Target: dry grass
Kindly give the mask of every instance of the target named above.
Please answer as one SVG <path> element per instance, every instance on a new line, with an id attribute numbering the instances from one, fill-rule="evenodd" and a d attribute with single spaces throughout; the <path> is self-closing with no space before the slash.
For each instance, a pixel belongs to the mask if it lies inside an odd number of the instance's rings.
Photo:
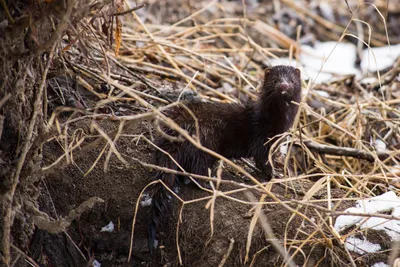
<path id="1" fill-rule="evenodd" d="M 250 263 L 253 256 L 249 254 L 254 226 L 259 222 L 272 244 L 285 260 L 282 265 L 295 266 L 293 258 L 307 248 L 322 244 L 334 254 L 339 247 L 347 257 L 344 261 L 356 266 L 353 256 L 343 246 L 345 238 L 350 234 L 337 232 L 333 227 L 334 217 L 342 213 L 342 203 L 351 199 L 359 199 L 377 195 L 390 189 L 398 193 L 398 160 L 399 126 L 398 95 L 399 83 L 394 79 L 399 72 L 399 62 L 381 78 L 382 87 L 378 90 L 379 84 L 367 87 L 362 86 L 356 77 L 347 77 L 327 85 L 304 83 L 304 98 L 300 106 L 300 111 L 292 130 L 280 138 L 280 142 L 286 142 L 290 151 L 285 158 L 281 157 L 283 179 L 275 179 L 270 183 L 261 183 L 241 166 L 202 146 L 200 142 L 178 126 L 175 122 L 160 112 L 169 101 L 160 91 L 160 77 L 186 90 L 196 91 L 200 97 L 216 101 L 237 101 L 241 99 L 254 99 L 263 71 L 262 63 L 284 55 L 289 56 L 295 61 L 299 51 L 299 41 L 291 38 L 259 19 L 249 19 L 246 12 L 238 16 L 227 16 L 218 0 L 196 5 L 195 12 L 185 10 L 189 15 L 171 25 L 152 23 L 150 18 L 143 20 L 144 9 L 127 14 L 123 18 L 119 56 L 108 49 L 110 43 L 104 35 L 99 24 L 84 22 L 80 25 L 79 40 L 83 40 L 81 48 L 70 43 L 65 46 L 62 57 L 66 64 L 65 73 L 79 73 L 78 83 L 93 94 L 98 100 L 94 108 L 85 110 L 69 109 L 58 109 L 47 122 L 47 135 L 56 139 L 64 149 L 64 154 L 52 164 L 41 169 L 45 173 L 59 171 L 58 167 L 74 163 L 88 151 L 101 144 L 102 150 L 92 167 L 96 165 L 101 157 L 106 158 L 103 168 L 107 171 L 110 157 L 114 155 L 127 166 L 133 160 L 152 168 L 173 172 L 136 159 L 128 158 L 118 151 L 116 144 L 127 126 L 146 120 L 159 120 L 173 129 L 200 149 L 215 156 L 250 180 L 251 184 L 245 185 L 223 179 L 220 171 L 216 178 L 191 174 L 195 178 L 210 181 L 211 189 L 202 188 L 209 195 L 201 199 L 185 201 L 176 196 L 185 205 L 200 201 L 207 201 L 212 226 L 215 200 L 222 197 L 241 204 L 251 204 L 255 207 L 248 234 L 246 260 Z M 262 211 L 267 205 L 279 205 L 293 214 L 292 219 L 297 216 L 314 227 L 305 240 L 288 235 L 282 240 L 276 240 Z M 316 177 L 320 178 L 305 192 L 301 201 L 286 199 L 274 193 L 273 187 L 284 187 L 295 188 L 295 183 L 308 180 L 315 181 Z M 313 13 L 312 18 L 319 23 L 319 32 L 331 28 L 332 39 L 337 40 L 350 32 L 354 25 L 336 25 Z M 138 114 L 114 115 L 99 112 L 114 103 L 128 103 L 139 108 Z M 105 133 L 97 123 L 96 119 L 120 120 L 120 127 L 112 133 Z M 89 121 L 92 134 L 70 133 L 74 123 L 80 120 Z M 311 16 L 310 11 L 289 1 L 283 1 L 284 5 L 291 7 L 301 16 Z M 386 42 L 383 34 L 372 32 L 371 45 L 380 45 Z M 333 198 L 330 193 L 333 186 L 347 192 L 340 198 Z M 372 144 L 378 139 L 387 145 L 387 151 L 377 151 Z M 238 188 L 222 192 L 219 183 L 230 183 Z M 247 192 L 248 200 L 235 198 L 231 194 L 242 191 Z M 66 120 L 60 120 L 59 115 L 71 110 L 75 113 Z M 98 82 L 110 85 L 106 92 L 99 90 Z M 327 192 L 326 198 L 321 199 L 314 197 L 320 191 Z M 280 145 L 275 143 L 272 151 L 278 155 Z M 316 90 L 327 92 L 330 97 L 321 96 Z M 260 40 L 268 40 L 269 46 L 260 45 Z M 259 199 L 249 192 L 261 192 Z M 139 211 L 136 204 L 135 216 Z"/>

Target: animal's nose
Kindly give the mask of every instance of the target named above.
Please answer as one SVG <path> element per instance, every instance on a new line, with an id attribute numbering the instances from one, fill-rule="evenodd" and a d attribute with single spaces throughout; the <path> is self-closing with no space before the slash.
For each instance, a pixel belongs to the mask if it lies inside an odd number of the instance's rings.
<path id="1" fill-rule="evenodd" d="M 282 82 L 280 85 L 280 89 L 285 91 L 288 90 L 289 86 L 290 85 L 286 82 Z"/>

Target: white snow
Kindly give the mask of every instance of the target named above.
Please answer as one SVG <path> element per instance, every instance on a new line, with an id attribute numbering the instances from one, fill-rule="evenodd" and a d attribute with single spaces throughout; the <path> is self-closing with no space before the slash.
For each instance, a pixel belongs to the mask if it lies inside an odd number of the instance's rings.
<path id="1" fill-rule="evenodd" d="M 378 70 L 382 70 L 392 66 L 397 58 L 400 56 L 400 44 L 395 45 L 381 47 L 377 47 L 369 49 L 365 49 L 363 52 L 361 64 L 361 68 L 363 72 L 374 72 Z M 375 59 L 374 56 L 372 56 L 375 55 Z"/>
<path id="2" fill-rule="evenodd" d="M 318 95 L 326 98 L 330 98 L 330 94 L 328 92 L 320 90 L 314 90 L 314 92 Z"/>
<path id="3" fill-rule="evenodd" d="M 363 217 L 351 215 L 341 215 L 336 219 L 335 224 L 334 226 L 337 231 L 341 231 L 346 229 L 356 224 L 361 221 Z M 347 209 L 346 208 L 345 212 L 352 213 L 359 213 L 359 209 L 354 207 L 352 207 Z"/>
<path id="4" fill-rule="evenodd" d="M 372 84 L 378 81 L 379 80 L 375 77 L 367 77 L 360 80 L 360 82 L 361 84 L 366 85 Z"/>
<path id="5" fill-rule="evenodd" d="M 302 78 L 306 80 L 308 79 L 312 79 L 314 80 L 317 75 L 319 71 L 320 66 L 316 67 L 317 68 L 307 66 L 305 65 L 301 62 L 300 63 L 301 66 L 296 65 L 296 61 L 295 60 L 291 60 L 288 58 L 281 58 L 277 59 L 272 59 L 271 61 L 271 65 L 274 66 L 281 65 L 285 65 L 299 68 L 300 69 L 302 74 Z M 333 76 L 331 73 L 327 73 L 321 72 L 318 76 L 317 83 L 320 83 L 325 82 L 330 80 Z"/>
<path id="6" fill-rule="evenodd" d="M 377 230 L 383 230 L 390 236 L 392 240 L 400 240 L 400 221 L 396 220 L 390 220 L 383 218 L 372 217 L 362 224 L 361 223 L 360 229 L 365 229 L 367 228 Z M 396 217 L 400 217 L 400 207 L 396 207 L 392 213 L 391 215 L 395 216 Z"/>
<path id="7" fill-rule="evenodd" d="M 387 148 L 385 143 L 380 139 L 375 139 L 373 143 L 374 148 L 375 146 L 376 151 L 381 153 L 383 152 L 387 152 Z"/>
<path id="8" fill-rule="evenodd" d="M 356 68 L 356 60 L 357 50 L 355 45 L 350 43 L 329 41 L 331 42 L 316 42 L 314 46 L 302 45 L 299 62 L 286 58 L 272 59 L 270 63 L 274 66 L 279 65 L 288 65 L 300 67 L 304 79 L 311 79 L 316 83 L 320 83 L 329 82 L 336 75 L 356 75 L 357 78 L 361 78 L 361 74 L 366 74 L 369 72 L 375 72 L 393 66 L 394 62 L 400 55 L 400 44 L 369 49 L 363 51 L 361 63 L 361 70 Z M 375 77 L 361 79 L 361 84 L 368 84 L 376 81 Z"/>
<path id="9" fill-rule="evenodd" d="M 383 262 L 378 262 L 373 265 L 370 266 L 372 267 L 389 267 L 391 266 Z"/>
<path id="10" fill-rule="evenodd" d="M 389 172 L 392 173 L 396 173 L 400 172 L 400 165 L 394 165 L 389 167 Z M 394 179 L 393 182 L 400 182 L 400 179 Z"/>
<path id="11" fill-rule="evenodd" d="M 356 46 L 350 43 L 324 42 L 317 42 L 313 47 L 305 45 L 301 47 L 302 51 L 300 58 L 301 63 L 303 64 L 308 76 L 313 79 L 318 83 L 327 81 L 332 77 L 332 74 L 341 75 L 347 75 L 352 74 L 360 76 L 360 71 L 355 68 L 356 58 Z M 321 72 L 317 77 L 317 75 L 321 68 Z"/>
<path id="12" fill-rule="evenodd" d="M 367 199 L 361 200 L 356 201 L 356 207 L 360 209 L 360 212 L 367 213 L 374 213 L 385 212 L 389 211 L 394 208 L 400 206 L 400 198 L 396 196 L 396 195 L 392 190 L 381 195 Z"/>
<path id="13" fill-rule="evenodd" d="M 346 239 L 345 246 L 349 251 L 352 251 L 361 255 L 363 255 L 366 253 L 373 253 L 379 251 L 382 247 L 378 244 L 374 244 L 369 241 L 365 239 L 363 240 L 359 238 L 352 236 L 351 236 Z"/>
<path id="14" fill-rule="evenodd" d="M 370 266 L 372 267 L 389 267 L 391 266 L 385 263 L 380 261 L 381 262 L 378 262 L 373 265 Z"/>
<path id="15" fill-rule="evenodd" d="M 272 59 L 271 62 L 272 66 L 281 65 L 290 65 L 296 67 L 296 63 L 301 71 L 304 79 L 311 79 L 317 83 L 329 82 L 335 75 L 346 75 L 353 74 L 359 76 L 361 74 L 359 70 L 355 68 L 356 58 L 356 46 L 350 43 L 324 42 L 317 42 L 313 47 L 306 45 L 301 46 L 300 60 L 299 64 L 294 60 L 290 60 L 287 58 Z"/>
<path id="16" fill-rule="evenodd" d="M 151 205 L 152 199 L 148 193 L 144 193 L 142 196 L 140 203 L 141 207 L 146 207 Z"/>
<path id="17" fill-rule="evenodd" d="M 319 5 L 320 10 L 323 16 L 323 17 L 332 22 L 335 22 L 335 16 L 332 7 L 333 5 L 327 2 L 320 2 Z"/>
<path id="18" fill-rule="evenodd" d="M 280 153 L 285 156 L 286 154 L 287 156 L 288 148 L 288 143 L 284 143 L 286 144 L 282 144 L 279 148 Z"/>
<path id="19" fill-rule="evenodd" d="M 288 152 L 289 145 L 290 139 L 291 141 L 290 137 L 287 137 L 283 140 L 286 142 L 281 143 L 279 147 L 279 149 L 280 153 L 284 156 L 286 156 Z"/>
<path id="20" fill-rule="evenodd" d="M 341 215 L 336 219 L 334 228 L 339 232 L 354 225 L 360 225 L 360 229 L 368 228 L 378 230 L 384 230 L 394 240 L 400 240 L 400 221 L 396 220 L 391 220 L 383 218 L 373 217 L 368 218 L 368 217 L 349 215 Z M 379 196 L 374 197 L 367 199 L 356 201 L 356 207 L 351 207 L 344 212 L 353 213 L 374 214 L 384 212 L 391 212 L 391 216 L 400 217 L 400 199 L 392 190 Z"/>
<path id="21" fill-rule="evenodd" d="M 366 229 L 383 230 L 390 236 L 392 240 L 400 240 L 400 220 L 394 220 L 377 217 L 369 217 L 350 215 L 341 215 L 336 219 L 334 227 L 339 232 L 348 228 L 354 225 L 358 225 L 362 231 L 362 229 Z M 345 212 L 352 213 L 375 214 L 383 212 L 390 212 L 393 217 L 400 217 L 400 198 L 392 191 L 390 191 L 378 196 L 356 201 L 356 206 L 347 209 Z M 360 238 L 353 236 L 348 236 L 345 242 L 345 245 L 347 249 L 361 255 L 368 253 L 373 253 L 380 250 L 381 246 L 368 241 L 366 237 Z M 383 267 L 388 266 L 383 263 L 372 265 L 376 267 Z"/>
<path id="22" fill-rule="evenodd" d="M 105 226 L 101 229 L 101 232 L 113 232 L 114 228 L 114 225 L 112 221 L 107 225 Z"/>

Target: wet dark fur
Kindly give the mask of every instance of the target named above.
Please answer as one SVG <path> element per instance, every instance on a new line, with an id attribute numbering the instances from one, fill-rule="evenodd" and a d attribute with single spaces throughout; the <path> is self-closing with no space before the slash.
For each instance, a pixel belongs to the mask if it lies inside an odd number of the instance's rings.
<path id="1" fill-rule="evenodd" d="M 195 102 L 184 103 L 196 116 L 199 122 L 200 138 L 202 145 L 228 158 L 233 159 L 244 157 L 253 157 L 257 166 L 266 176 L 266 180 L 271 179 L 271 169 L 267 163 L 268 159 L 269 147 L 263 145 L 269 139 L 288 130 L 291 127 L 299 106 L 290 102 L 293 101 L 299 103 L 301 95 L 301 82 L 300 71 L 294 68 L 285 66 L 278 66 L 266 70 L 263 84 L 257 101 L 245 105 L 234 103 L 230 104 Z M 156 143 L 160 148 L 166 151 L 188 172 L 207 176 L 208 170 L 216 163 L 216 158 L 196 148 L 189 141 L 177 142 L 172 142 L 163 138 L 159 138 Z M 157 229 L 160 224 L 169 215 L 171 198 L 169 193 L 160 183 L 154 187 L 149 226 L 149 247 L 152 251 Z M 193 118 L 183 107 L 176 107 L 165 113 L 193 136 L 196 132 Z M 179 170 L 167 155 L 157 150 L 155 154 L 155 164 L 172 169 Z M 161 172 L 157 172 L 154 179 L 160 179 L 171 188 L 175 188 L 177 181 L 177 176 Z M 284 79 L 290 84 L 284 96 L 279 86 Z M 169 129 L 168 134 L 175 135 Z"/>

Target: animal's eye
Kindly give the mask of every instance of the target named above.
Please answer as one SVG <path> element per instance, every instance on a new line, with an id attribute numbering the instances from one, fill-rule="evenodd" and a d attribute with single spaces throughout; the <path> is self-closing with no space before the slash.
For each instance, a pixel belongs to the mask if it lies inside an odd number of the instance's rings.
<path id="1" fill-rule="evenodd" d="M 277 83 L 277 79 L 275 79 L 274 78 L 273 83 Z"/>

